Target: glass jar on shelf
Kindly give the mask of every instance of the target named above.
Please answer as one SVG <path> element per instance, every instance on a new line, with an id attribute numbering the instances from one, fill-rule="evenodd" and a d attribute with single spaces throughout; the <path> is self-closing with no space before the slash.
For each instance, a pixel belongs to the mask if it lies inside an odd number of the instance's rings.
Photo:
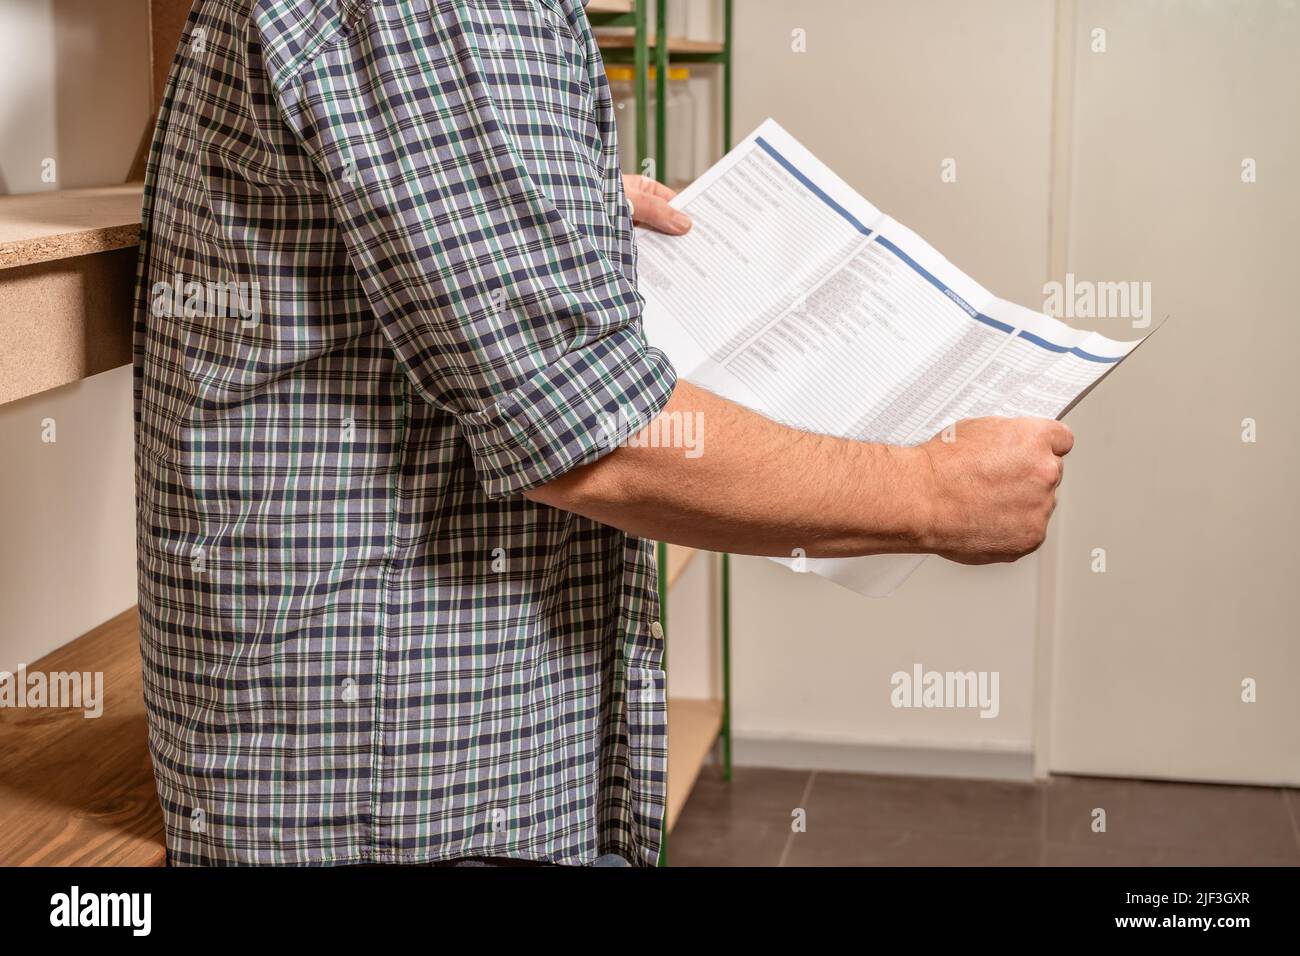
<path id="1" fill-rule="evenodd" d="M 690 88 L 690 72 L 688 68 L 669 66 L 665 94 L 665 115 L 667 138 L 666 170 L 658 173 L 655 178 L 664 181 L 674 189 L 679 189 L 693 181 L 697 174 L 696 163 L 696 137 L 697 129 L 695 100 Z M 652 101 L 648 114 L 648 138 L 652 155 L 654 149 L 657 113 Z M 649 75 L 653 99 L 656 70 L 650 66 Z"/>
<path id="2" fill-rule="evenodd" d="M 636 100 L 633 67 L 618 65 L 607 65 L 606 69 L 616 121 L 619 160 L 623 173 L 642 172 L 638 167 L 636 135 Z M 655 100 L 654 91 L 651 87 L 648 108 L 653 118 Z"/>

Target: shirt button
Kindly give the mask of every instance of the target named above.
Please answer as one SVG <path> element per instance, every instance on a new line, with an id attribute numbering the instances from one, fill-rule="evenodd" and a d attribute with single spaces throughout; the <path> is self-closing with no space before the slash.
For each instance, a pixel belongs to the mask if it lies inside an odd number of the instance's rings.
<path id="1" fill-rule="evenodd" d="M 660 621 L 653 621 L 650 628 L 653 639 L 661 641 L 664 639 L 664 631 Z"/>

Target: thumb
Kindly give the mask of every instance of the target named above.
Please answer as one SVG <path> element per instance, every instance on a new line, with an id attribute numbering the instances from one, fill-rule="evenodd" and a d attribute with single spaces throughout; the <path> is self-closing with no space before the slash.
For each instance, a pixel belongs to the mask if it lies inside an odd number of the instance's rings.
<path id="1" fill-rule="evenodd" d="M 649 193 L 639 193 L 634 198 L 633 219 L 635 223 L 647 226 L 661 232 L 672 235 L 681 235 L 690 230 L 692 223 L 689 216 L 671 207 L 665 199 Z"/>
<path id="2" fill-rule="evenodd" d="M 1074 438 L 1072 430 L 1061 422 L 1053 421 L 1048 433 L 1048 439 L 1054 454 L 1062 457 L 1066 455 L 1072 450 L 1074 443 Z"/>

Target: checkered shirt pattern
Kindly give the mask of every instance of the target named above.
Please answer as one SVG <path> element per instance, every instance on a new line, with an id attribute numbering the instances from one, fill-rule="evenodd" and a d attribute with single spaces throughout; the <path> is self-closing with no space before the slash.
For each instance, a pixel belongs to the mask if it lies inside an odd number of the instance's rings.
<path id="1" fill-rule="evenodd" d="M 196 0 L 171 70 L 147 167 L 135 324 L 135 389 L 141 638 L 151 751 L 173 865 L 419 863 L 482 856 L 585 865 L 610 852 L 645 866 L 656 862 L 665 801 L 666 721 L 656 575 L 651 544 L 521 495 L 609 452 L 617 443 L 606 423 L 647 424 L 672 395 L 674 369 L 642 336 L 632 225 L 622 191 L 611 101 L 598 51 L 579 0 Z"/>

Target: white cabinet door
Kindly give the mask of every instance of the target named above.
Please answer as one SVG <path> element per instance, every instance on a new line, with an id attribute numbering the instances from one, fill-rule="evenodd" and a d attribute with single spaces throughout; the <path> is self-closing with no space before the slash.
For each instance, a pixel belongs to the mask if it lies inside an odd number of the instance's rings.
<path id="1" fill-rule="evenodd" d="M 1169 324 L 1070 416 L 1081 440 L 1069 460 L 1059 527 L 1056 626 L 1052 657 L 1048 765 L 1052 771 L 1300 785 L 1300 303 L 1300 57 L 1300 10 L 1287 3 L 1142 4 L 1081 0 L 1076 19 L 1068 267 L 1078 283 L 1138 282 L 1156 322 L 1170 314 Z M 1066 318 L 1115 337 L 1132 337 L 1129 317 Z M 1247 418 L 1254 421 L 1256 441 L 1242 441 Z M 1243 691 L 1254 681 L 1255 701 Z"/>

